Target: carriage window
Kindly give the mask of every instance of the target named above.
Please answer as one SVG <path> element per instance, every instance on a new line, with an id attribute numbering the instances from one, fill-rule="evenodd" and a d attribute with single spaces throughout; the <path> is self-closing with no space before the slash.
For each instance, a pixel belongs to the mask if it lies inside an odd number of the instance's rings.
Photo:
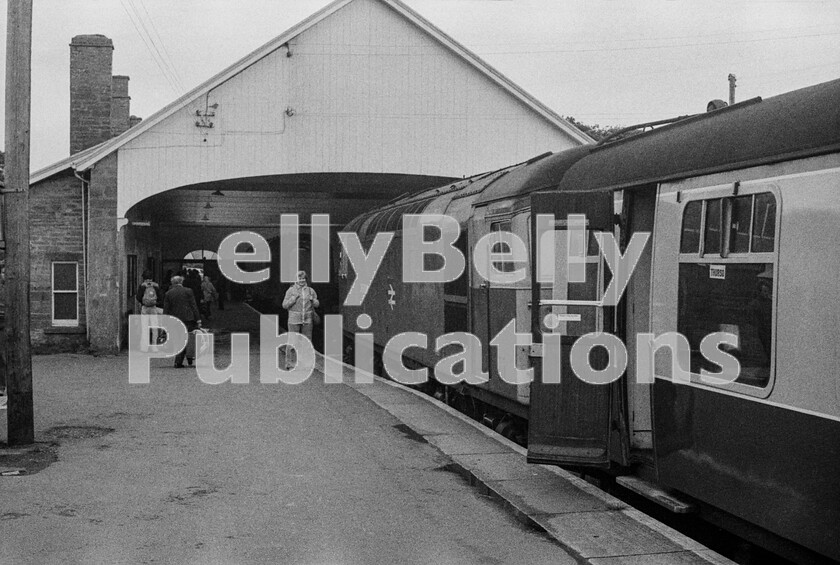
<path id="1" fill-rule="evenodd" d="M 493 266 L 500 272 L 506 273 L 515 271 L 516 267 L 514 261 L 494 261 Z M 507 221 L 497 222 L 491 223 L 491 232 L 511 232 L 511 223 L 508 219 Z M 503 241 L 496 241 L 491 248 L 491 253 L 511 253 L 510 245 Z"/>
<path id="2" fill-rule="evenodd" d="M 721 199 L 714 199 L 706 202 L 705 229 L 704 250 L 704 254 L 720 254 L 721 250 Z"/>
<path id="3" fill-rule="evenodd" d="M 691 349 L 691 373 L 699 373 L 702 368 L 713 373 L 720 369 L 700 354 L 700 341 L 710 333 L 724 331 L 738 335 L 739 347 L 726 350 L 738 359 L 741 366 L 741 372 L 736 382 L 763 388 L 769 383 L 773 344 L 772 323 L 773 263 L 728 263 L 724 264 L 682 263 L 679 272 L 679 302 L 678 331 L 688 339 Z"/>
<path id="4" fill-rule="evenodd" d="M 728 332 L 738 336 L 738 347 L 726 350 L 740 361 L 741 371 L 736 383 L 762 388 L 769 385 L 774 352 L 773 318 L 775 257 L 772 253 L 775 249 L 776 200 L 774 194 L 768 192 L 720 199 L 687 202 L 683 216 L 678 284 L 678 331 L 687 338 L 691 349 L 691 372 L 697 374 L 703 369 L 714 373 L 720 369 L 700 354 L 700 344 L 703 338 L 713 332 Z M 701 205 L 706 208 L 701 233 L 694 233 L 695 226 L 700 226 L 698 217 Z M 701 256 L 697 245 L 691 241 L 693 237 L 704 242 L 704 249 Z M 723 233 L 720 229 L 722 225 L 728 226 Z"/>
<path id="5" fill-rule="evenodd" d="M 772 193 L 762 193 L 755 196 L 755 212 L 753 217 L 752 236 L 752 252 L 770 252 L 774 251 L 776 207 L 775 198 Z"/>
<path id="6" fill-rule="evenodd" d="M 701 225 L 702 201 L 692 201 L 687 204 L 684 211 L 680 250 L 681 253 L 695 253 L 699 252 Z"/>
<path id="7" fill-rule="evenodd" d="M 730 246 L 729 251 L 733 253 L 744 253 L 749 251 L 750 237 L 750 229 L 753 199 L 752 195 L 748 196 L 736 197 L 731 200 L 731 208 L 729 224 L 729 236 Z"/>

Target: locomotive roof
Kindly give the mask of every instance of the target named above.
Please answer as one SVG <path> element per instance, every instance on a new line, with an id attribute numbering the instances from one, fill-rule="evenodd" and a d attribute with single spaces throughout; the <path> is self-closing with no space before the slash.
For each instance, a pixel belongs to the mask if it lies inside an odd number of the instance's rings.
<path id="1" fill-rule="evenodd" d="M 442 202 L 447 213 L 454 216 L 461 222 L 467 219 L 461 216 L 449 206 L 452 201 L 478 195 L 500 178 L 504 177 L 509 171 L 522 166 L 522 164 L 494 171 L 484 173 L 441 186 L 433 187 L 397 197 L 385 205 L 357 217 L 347 224 L 344 231 L 355 231 L 364 239 L 368 234 L 383 231 L 400 231 L 402 226 L 401 219 L 404 214 L 416 214 L 421 213 L 433 202 Z"/>
<path id="2" fill-rule="evenodd" d="M 557 153 L 544 155 L 533 159 L 525 164 L 512 170 L 485 189 L 475 202 L 476 206 L 503 199 L 519 196 L 543 189 L 556 188 L 568 169 L 592 150 L 594 146 L 590 145 L 585 145 Z"/>
<path id="3" fill-rule="evenodd" d="M 560 189 L 573 191 L 614 190 L 798 158 L 808 157 L 840 150 L 840 79 L 798 90 L 763 100 L 759 98 L 689 118 L 664 127 L 617 142 L 593 148 L 588 156 L 573 165 L 562 179 Z"/>
<path id="4" fill-rule="evenodd" d="M 439 187 L 434 187 L 398 197 L 385 205 L 357 217 L 346 226 L 345 230 L 359 232 L 361 238 L 380 231 L 400 231 L 402 215 L 420 213 L 434 201 L 443 199 L 446 213 L 464 222 L 471 208 L 499 200 L 513 198 L 539 190 L 556 188 L 565 173 L 571 166 L 590 152 L 594 146 L 587 145 L 556 153 L 546 153 L 533 158 L 526 162 L 478 175 Z M 468 197 L 467 207 L 452 204 Z"/>

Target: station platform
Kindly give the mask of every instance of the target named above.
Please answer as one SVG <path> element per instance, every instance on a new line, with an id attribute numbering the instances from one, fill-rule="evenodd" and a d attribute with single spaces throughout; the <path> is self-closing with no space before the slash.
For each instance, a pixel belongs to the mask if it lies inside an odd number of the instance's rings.
<path id="1" fill-rule="evenodd" d="M 561 468 L 527 463 L 525 449 L 435 399 L 397 383 L 378 377 L 370 384 L 354 384 L 354 368 L 345 365 L 345 383 L 352 388 L 401 421 L 417 435 L 418 439 L 428 442 L 452 460 L 453 467 L 482 493 L 496 498 L 520 521 L 549 535 L 580 562 L 595 565 L 683 565 L 734 564 L 729 560 Z"/>
<path id="2" fill-rule="evenodd" d="M 419 441 L 428 442 L 452 461 L 452 467 L 482 493 L 496 499 L 522 523 L 546 533 L 580 562 L 595 565 L 684 565 L 733 564 L 735 563 L 632 507 L 573 474 L 555 466 L 529 464 L 526 460 L 526 450 L 522 447 L 432 397 L 390 380 L 368 374 L 373 383 L 357 385 L 354 367 L 342 362 L 344 383 L 398 419 L 414 433 Z M 245 304 L 236 307 L 249 308 L 253 312 L 236 318 L 250 328 L 255 326 L 252 316 L 259 313 Z M 219 327 L 237 325 L 224 321 L 229 317 L 223 314 L 216 322 Z M 319 367 L 329 360 L 319 354 Z"/>
<path id="3" fill-rule="evenodd" d="M 302 385 L 262 385 L 259 381 L 259 351 L 251 338 L 250 384 L 202 384 L 193 368 L 173 369 L 171 359 L 152 359 L 150 385 L 128 383 L 128 354 L 102 357 L 76 354 L 45 355 L 33 359 L 36 442 L 33 450 L 0 449 L 0 467 L 20 467 L 26 476 L 0 476 L 4 502 L 0 515 L 0 563 L 383 563 L 533 563 L 613 565 L 722 564 L 731 562 L 560 468 L 527 464 L 524 449 L 435 399 L 388 380 L 365 374 L 369 383 L 356 383 L 355 368 L 342 364 L 343 385 L 323 382 L 324 357 L 319 357 L 315 373 Z M 259 314 L 244 303 L 231 303 L 204 324 L 216 335 L 216 365 L 230 362 L 230 333 L 243 331 L 256 336 Z M 0 442 L 6 440 L 6 422 L 1 419 Z"/>

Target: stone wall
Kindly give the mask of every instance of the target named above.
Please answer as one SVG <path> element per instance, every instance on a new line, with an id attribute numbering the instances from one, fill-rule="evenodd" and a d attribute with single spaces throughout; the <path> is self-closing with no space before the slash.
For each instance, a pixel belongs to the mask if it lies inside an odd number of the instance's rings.
<path id="1" fill-rule="evenodd" d="M 90 347 L 95 353 L 117 353 L 121 342 L 120 331 L 125 312 L 121 307 L 121 295 L 123 283 L 121 285 L 121 265 L 124 261 L 124 253 L 117 220 L 117 154 L 113 153 L 96 164 L 91 173 L 89 189 L 89 219 L 88 260 L 89 275 L 88 280 L 88 310 L 90 319 L 94 321 L 89 328 Z"/>
<path id="2" fill-rule="evenodd" d="M 82 198 L 83 182 L 68 172 L 40 183 L 29 195 L 30 237 L 31 264 L 30 281 L 31 338 L 33 351 L 37 353 L 76 351 L 86 345 L 86 322 L 83 224 L 82 217 Z M 52 323 L 52 263 L 56 261 L 69 261 L 78 263 L 78 326 L 60 327 Z"/>

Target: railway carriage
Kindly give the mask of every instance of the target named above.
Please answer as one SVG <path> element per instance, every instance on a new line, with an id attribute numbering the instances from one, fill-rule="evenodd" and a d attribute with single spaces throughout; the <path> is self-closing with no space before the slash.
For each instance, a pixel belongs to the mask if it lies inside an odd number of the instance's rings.
<path id="1" fill-rule="evenodd" d="M 379 231 L 400 231 L 403 213 L 444 213 L 455 218 L 463 231 L 458 243 L 469 265 L 461 279 L 445 284 L 403 284 L 400 245 L 393 243 L 362 307 L 343 309 L 346 333 L 353 335 L 358 312 L 372 316 L 375 344 L 380 351 L 392 336 L 404 331 L 426 332 L 430 340 L 450 331 L 472 332 L 482 342 L 482 367 L 489 372 L 486 384 L 436 388 L 442 397 L 475 408 L 488 423 L 527 444 L 530 462 L 603 469 L 623 484 L 682 511 L 693 511 L 778 552 L 805 560 L 816 555 L 840 561 L 840 482 L 836 479 L 840 461 L 840 207 L 840 79 L 764 100 L 756 99 L 681 120 L 625 139 L 538 157 L 529 162 L 402 198 L 353 221 L 345 230 L 357 232 L 366 247 Z M 519 235 L 530 251 L 526 278 L 513 284 L 494 284 L 477 274 L 473 252 L 477 240 L 495 231 Z M 582 335 L 603 331 L 619 337 L 627 354 L 621 377 L 608 384 L 592 385 L 574 376 L 569 354 Z M 603 300 L 613 274 L 592 234 L 600 232 L 614 236 L 625 251 L 635 235 L 650 234 L 618 304 Z M 533 383 L 514 385 L 500 380 L 490 339 L 511 320 L 535 343 L 517 350 L 517 367 L 535 369 Z M 720 369 L 701 349 L 702 338 L 719 331 L 737 336 L 737 344 L 719 347 L 740 366 L 735 381 L 715 384 L 703 375 Z M 585 215 L 589 236 L 583 279 L 572 276 L 565 261 L 571 214 Z M 670 332 L 683 336 L 686 356 L 665 345 L 650 353 L 641 340 Z M 442 355 L 431 347 L 404 350 L 406 365 L 433 367 Z M 588 355 L 594 370 L 616 365 L 615 351 L 595 346 Z M 537 241 L 550 241 L 556 248 L 556 264 L 540 267 Z M 355 274 L 343 258 L 340 283 L 342 299 Z M 504 273 L 522 266 L 493 255 L 487 259 Z M 491 254 L 509 251 L 502 238 L 488 249 Z M 538 268 L 554 271 L 551 282 L 543 284 Z M 674 367 L 689 375 L 680 382 Z M 552 214 L 555 222 L 537 221 Z"/>

